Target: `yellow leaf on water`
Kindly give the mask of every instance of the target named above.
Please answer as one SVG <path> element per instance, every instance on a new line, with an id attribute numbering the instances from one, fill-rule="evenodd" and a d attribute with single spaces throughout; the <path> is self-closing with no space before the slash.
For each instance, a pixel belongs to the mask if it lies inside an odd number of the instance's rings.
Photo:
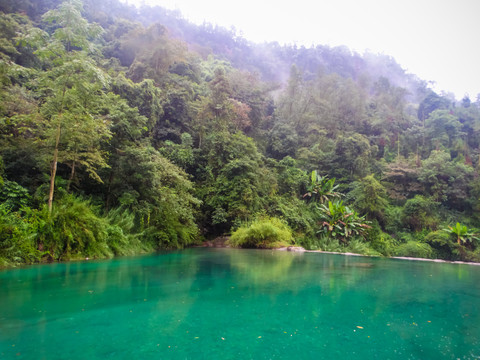
<path id="1" fill-rule="evenodd" d="M 357 328 L 362 329 L 364 328 L 361 326 L 356 326 Z"/>
<path id="2" fill-rule="evenodd" d="M 262 336 L 258 336 L 258 338 L 262 338 Z"/>

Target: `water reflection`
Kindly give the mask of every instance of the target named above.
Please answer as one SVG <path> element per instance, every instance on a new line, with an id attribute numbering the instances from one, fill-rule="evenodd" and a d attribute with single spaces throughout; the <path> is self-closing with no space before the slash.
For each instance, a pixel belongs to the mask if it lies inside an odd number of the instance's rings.
<path id="1" fill-rule="evenodd" d="M 410 358 L 472 358 L 479 355 L 480 319 L 476 308 L 480 299 L 480 268 L 470 266 L 306 253 L 302 254 L 266 250 L 204 249 L 191 249 L 184 251 L 106 261 L 45 265 L 0 272 L 0 358 L 18 358 L 17 352 L 30 359 L 73 359 L 121 357 L 130 359 L 161 358 L 187 359 L 212 358 L 333 358 L 357 357 L 401 359 Z"/>

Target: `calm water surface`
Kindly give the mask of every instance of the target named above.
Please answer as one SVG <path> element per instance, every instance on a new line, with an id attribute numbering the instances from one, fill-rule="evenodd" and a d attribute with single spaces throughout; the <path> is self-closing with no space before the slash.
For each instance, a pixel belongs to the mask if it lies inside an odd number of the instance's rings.
<path id="1" fill-rule="evenodd" d="M 309 253 L 301 254 L 267 251 L 222 249 L 189 249 L 184 251 L 156 255 L 91 262 L 44 265 L 0 272 L 0 359 L 333 359 L 480 359 L 480 266 L 369 258 Z"/>

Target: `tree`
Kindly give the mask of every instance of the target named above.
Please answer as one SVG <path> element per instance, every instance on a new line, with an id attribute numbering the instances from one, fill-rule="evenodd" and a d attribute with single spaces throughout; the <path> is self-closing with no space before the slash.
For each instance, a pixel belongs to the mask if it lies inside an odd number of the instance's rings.
<path id="1" fill-rule="evenodd" d="M 277 181 L 279 189 L 279 193 L 282 195 L 288 195 L 295 198 L 298 198 L 300 193 L 304 192 L 308 182 L 308 177 L 307 173 L 299 168 L 297 164 L 296 160 L 289 156 L 287 156 L 277 163 L 275 163 L 275 168 L 277 171 Z"/>
<path id="2" fill-rule="evenodd" d="M 343 136 L 337 139 L 335 148 L 335 152 L 332 161 L 333 172 L 336 177 L 342 181 L 347 180 L 352 180 L 359 177 L 364 177 L 369 173 L 370 167 L 374 161 L 373 159 L 377 149 L 375 146 L 371 146 L 369 140 L 363 135 L 356 133 L 350 136 Z"/>
<path id="3" fill-rule="evenodd" d="M 465 209 L 469 205 L 465 202 L 469 197 L 470 186 L 469 185 L 473 179 L 474 171 L 472 167 L 461 162 L 453 160 L 448 152 L 444 151 L 432 151 L 431 155 L 422 162 L 422 166 L 419 172 L 418 179 L 424 186 L 427 193 L 430 194 L 435 201 L 439 201 L 452 207 L 461 210 Z"/>
<path id="4" fill-rule="evenodd" d="M 386 191 L 382 184 L 371 174 L 354 183 L 354 189 L 347 195 L 354 199 L 353 205 L 359 212 L 367 215 L 370 220 L 377 219 L 381 223 L 383 223 L 385 215 L 385 210 L 388 205 L 388 203 Z"/>
<path id="5" fill-rule="evenodd" d="M 449 109 L 450 105 L 450 101 L 444 97 L 438 95 L 434 91 L 430 90 L 423 100 L 419 106 L 417 115 L 419 120 L 424 123 L 425 127 L 425 121 L 433 111 L 438 110 L 442 110 Z"/>
<path id="6" fill-rule="evenodd" d="M 56 28 L 51 36 L 38 30 L 32 32 L 27 40 L 36 48 L 35 52 L 46 64 L 47 70 L 42 73 L 38 80 L 41 87 L 42 101 L 41 113 L 46 120 L 45 129 L 45 137 L 52 142 L 53 154 L 50 170 L 50 186 L 48 200 L 48 208 L 51 213 L 52 208 L 58 161 L 69 163 L 71 170 L 70 178 L 73 179 L 77 164 L 83 165 L 88 173 L 98 181 L 102 181 L 96 172 L 97 168 L 106 166 L 105 155 L 100 152 L 99 141 L 110 135 L 106 123 L 97 114 L 99 98 L 104 95 L 104 88 L 107 82 L 104 74 L 91 57 L 94 47 L 90 40 L 99 36 L 102 30 L 99 26 L 90 24 L 81 16 L 82 4 L 79 0 L 68 0 L 61 4 L 57 9 L 48 11 L 43 17 L 44 21 L 50 24 L 54 24 Z"/>
<path id="7" fill-rule="evenodd" d="M 147 118 L 139 114 L 139 109 L 130 107 L 126 100 L 110 92 L 104 99 L 100 112 L 102 116 L 110 125 L 110 130 L 112 134 L 111 140 L 103 144 L 102 151 L 109 154 L 108 161 L 108 167 L 104 168 L 101 174 L 104 179 L 108 179 L 105 184 L 106 188 L 102 189 L 105 197 L 105 207 L 108 212 L 111 208 L 112 202 L 115 203 L 120 194 L 114 192 L 118 190 L 115 186 L 120 176 L 121 179 L 121 165 L 125 156 L 129 148 L 138 146 L 144 134 L 148 131 L 147 124 Z"/>
<path id="8" fill-rule="evenodd" d="M 438 222 L 438 217 L 435 210 L 437 209 L 438 204 L 431 199 L 417 194 L 414 198 L 407 200 L 402 210 L 402 221 L 404 225 L 414 231 L 420 231 L 426 228 L 434 230 L 437 226 Z"/>
<path id="9" fill-rule="evenodd" d="M 237 108 L 248 110 L 248 118 L 241 122 L 240 125 L 244 124 L 249 126 L 239 126 L 240 130 L 246 131 L 250 134 L 258 134 L 262 127 L 273 111 L 273 109 L 269 109 L 269 104 L 273 103 L 270 93 L 276 89 L 275 85 L 267 84 L 261 81 L 259 74 L 253 74 L 246 71 L 231 71 L 228 75 L 230 86 L 232 90 L 232 98 L 237 102 Z"/>
<path id="10" fill-rule="evenodd" d="M 197 209 L 201 202 L 193 194 L 193 185 L 185 172 L 164 157 L 146 141 L 128 144 L 120 150 L 115 164 L 116 170 L 115 176 L 109 184 L 110 206 L 129 210 L 129 212 L 135 214 L 136 226 L 139 232 L 143 232 L 145 240 L 152 243 L 157 247 L 178 248 L 193 243 L 198 235 L 198 228 L 195 221 Z"/>
<path id="11" fill-rule="evenodd" d="M 181 136 L 181 144 L 176 144 L 171 141 L 167 140 L 162 148 L 159 148 L 160 153 L 168 159 L 173 163 L 185 170 L 192 166 L 194 162 L 193 149 L 193 141 L 191 135 L 188 133 L 183 133 Z"/>
<path id="12" fill-rule="evenodd" d="M 337 74 L 331 74 L 323 76 L 319 76 L 314 85 L 314 111 L 315 115 L 314 124 L 326 129 L 329 136 L 337 136 L 340 130 L 343 132 L 348 131 L 354 131 L 358 132 L 363 128 L 366 117 L 366 108 L 364 91 L 351 79 L 347 78 L 343 78 Z M 312 125 L 304 130 L 304 134 L 308 134 L 315 125 Z"/>
<path id="13" fill-rule="evenodd" d="M 176 62 L 180 62 L 184 60 L 186 51 L 186 44 L 178 40 L 169 38 L 167 30 L 163 25 L 156 23 L 145 30 L 139 28 L 127 37 L 126 44 L 127 52 L 133 52 L 136 58 L 130 66 L 127 74 L 129 78 L 138 83 L 144 79 L 153 79 L 157 85 L 163 82 L 165 77 L 168 73 L 168 69 Z"/>
<path id="14" fill-rule="evenodd" d="M 295 156 L 295 152 L 299 141 L 297 134 L 293 128 L 291 124 L 283 121 L 279 121 L 271 130 L 268 137 L 269 141 L 267 149 L 269 155 L 277 159 L 281 159 L 287 156 L 291 157 Z"/>
<path id="15" fill-rule="evenodd" d="M 471 105 L 471 101 L 468 95 L 465 95 L 462 99 L 461 101 L 462 107 L 467 108 L 469 108 Z"/>
<path id="16" fill-rule="evenodd" d="M 278 113 L 280 118 L 284 119 L 288 123 L 292 125 L 296 132 L 305 124 L 306 119 L 310 117 L 311 108 L 313 98 L 311 91 L 308 91 L 308 84 L 305 83 L 302 72 L 294 63 L 290 69 L 290 75 L 284 96 L 280 99 Z"/>
<path id="17" fill-rule="evenodd" d="M 467 135 L 462 132 L 462 125 L 457 117 L 453 115 L 447 110 L 435 110 L 429 114 L 429 116 L 425 121 L 425 134 L 427 138 L 431 143 L 434 149 L 438 150 L 442 147 L 447 148 L 451 148 L 456 144 L 454 143 Z"/>
<path id="18" fill-rule="evenodd" d="M 163 107 L 165 100 L 165 94 L 160 87 L 156 87 L 152 79 L 145 79 L 139 83 L 135 83 L 120 73 L 119 75 L 112 80 L 111 87 L 112 91 L 125 100 L 131 108 L 137 108 L 140 115 L 144 116 L 146 120 L 142 127 L 146 127 L 146 130 L 155 136 L 155 127 L 160 120 L 164 118 L 165 114 Z"/>
<path id="19" fill-rule="evenodd" d="M 415 195 L 423 193 L 424 191 L 423 187 L 419 181 L 418 178 L 419 169 L 416 167 L 414 162 L 401 158 L 397 158 L 394 162 L 388 164 L 383 174 L 383 180 L 387 182 L 385 184 L 389 198 L 395 200 L 404 200 L 411 198 Z"/>
<path id="20" fill-rule="evenodd" d="M 204 222 L 207 229 L 213 225 L 213 231 L 217 233 L 228 231 L 233 224 L 241 220 L 245 221 L 251 219 L 264 208 L 268 197 L 276 191 L 276 180 L 262 162 L 262 157 L 252 139 L 239 132 L 232 135 L 227 132 L 213 132 L 206 138 L 203 146 L 197 154 L 195 163 L 197 167 L 195 174 L 198 186 L 198 192 L 200 199 L 204 201 L 203 212 Z"/>
<path id="21" fill-rule="evenodd" d="M 369 114 L 369 121 L 372 127 L 371 131 L 377 134 L 379 139 L 377 144 L 382 147 L 386 147 L 385 151 L 387 156 L 387 148 L 395 149 L 395 153 L 398 157 L 402 146 L 404 147 L 403 140 L 400 144 L 402 134 L 411 126 L 414 119 L 406 113 L 407 102 L 406 100 L 407 90 L 402 88 L 391 85 L 389 80 L 383 76 L 373 85 L 374 96 L 371 100 L 368 108 Z"/>

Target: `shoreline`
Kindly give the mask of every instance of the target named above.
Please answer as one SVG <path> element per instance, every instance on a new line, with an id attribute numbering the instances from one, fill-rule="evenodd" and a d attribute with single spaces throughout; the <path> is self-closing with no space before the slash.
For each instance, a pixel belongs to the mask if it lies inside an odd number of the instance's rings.
<path id="1" fill-rule="evenodd" d="M 340 252 L 333 252 L 318 250 L 308 250 L 300 246 L 287 246 L 289 247 L 284 247 L 268 249 L 263 250 L 268 250 L 285 251 L 299 253 L 318 253 L 338 255 L 349 256 L 373 257 L 378 258 L 401 260 L 412 261 L 422 261 L 439 263 L 458 264 L 463 264 L 467 265 L 480 266 L 480 262 L 450 261 L 452 260 L 434 259 L 422 258 L 408 257 L 392 256 L 388 257 L 384 256 L 366 255 L 348 252 L 344 253 Z M 235 248 L 227 245 L 225 243 L 228 237 L 220 237 L 213 240 L 203 242 L 201 245 L 193 247 L 218 248 Z M 241 248 L 236 248 L 237 249 L 243 249 Z"/>
<path id="2" fill-rule="evenodd" d="M 467 265 L 480 266 L 480 262 L 450 261 L 452 260 L 437 259 L 419 258 L 411 257 L 389 256 L 391 257 L 382 256 L 368 255 L 346 252 L 347 253 L 338 252 L 334 252 L 318 250 L 308 250 L 300 246 L 290 246 L 286 247 L 274 248 L 268 250 L 285 251 L 300 253 L 320 253 L 337 255 L 350 256 L 373 257 L 379 258 L 400 260 L 413 261 L 419 261 L 440 263 L 457 264 L 463 264 Z M 193 247 L 219 248 L 234 248 L 225 244 L 229 237 L 225 236 L 221 236 L 209 241 L 205 241 L 201 244 Z"/>
<path id="3" fill-rule="evenodd" d="M 467 265 L 480 266 L 480 263 L 476 262 L 454 261 L 439 259 L 418 258 L 412 257 L 406 257 L 392 256 L 388 257 L 382 256 L 366 255 L 348 252 L 344 253 L 338 252 L 333 252 L 318 250 L 307 250 L 301 247 L 296 247 L 290 246 L 292 247 L 278 248 L 272 250 L 281 251 L 286 251 L 302 253 L 306 252 L 309 253 L 318 253 L 339 255 L 348 256 L 367 257 L 371 257 L 389 259 L 403 260 L 412 261 L 419 261 L 440 263 L 457 264 L 463 264 Z"/>
<path id="4" fill-rule="evenodd" d="M 417 261 L 465 265 L 480 266 L 480 262 L 450 261 L 451 260 L 405 257 L 391 256 L 391 257 L 368 255 L 346 252 L 345 253 L 339 252 L 334 252 L 318 250 L 307 250 L 302 247 L 296 246 L 291 246 L 287 247 L 266 249 L 252 249 L 255 250 L 264 250 L 283 251 L 295 253 L 315 253 L 337 255 L 347 256 L 364 257 L 388 259 L 411 261 Z M 133 257 L 158 253 L 158 250 L 150 252 L 143 252 L 136 254 L 118 256 L 114 256 L 110 258 L 77 258 L 59 261 L 43 262 L 28 264 L 19 264 L 11 266 L 0 266 L 0 271 L 23 268 L 27 268 L 31 266 L 40 265 L 46 265 L 56 263 L 64 263 L 83 262 L 113 259 L 119 257 L 131 256 Z M 184 249 L 191 248 L 230 249 L 245 249 L 227 246 L 209 245 L 202 244 L 204 245 L 196 245 L 184 248 Z M 175 251 L 182 250 L 182 249 L 175 249 Z"/>

